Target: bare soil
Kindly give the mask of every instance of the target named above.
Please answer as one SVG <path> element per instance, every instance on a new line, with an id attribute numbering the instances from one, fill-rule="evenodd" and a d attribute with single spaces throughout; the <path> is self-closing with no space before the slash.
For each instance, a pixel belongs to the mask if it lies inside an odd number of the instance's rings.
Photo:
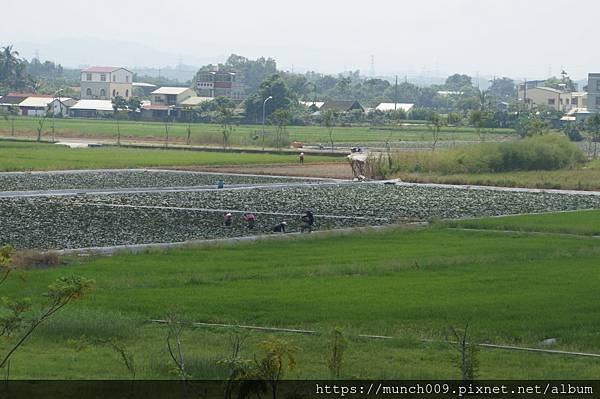
<path id="1" fill-rule="evenodd" d="M 179 167 L 175 169 L 211 172 L 248 174 L 269 175 L 309 177 L 335 178 L 342 179 L 351 179 L 353 176 L 350 166 L 346 163 L 311 163 L 309 164 L 273 164 L 251 165 L 208 166 L 201 166 Z"/>

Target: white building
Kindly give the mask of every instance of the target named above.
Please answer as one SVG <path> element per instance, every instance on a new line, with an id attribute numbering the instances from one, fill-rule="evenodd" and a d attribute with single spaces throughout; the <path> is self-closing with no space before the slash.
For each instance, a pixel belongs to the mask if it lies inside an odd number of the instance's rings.
<path id="1" fill-rule="evenodd" d="M 375 109 L 379 111 L 385 112 L 397 110 L 401 110 L 407 113 L 408 113 L 414 108 L 414 104 L 410 103 L 380 103 Z"/>
<path id="2" fill-rule="evenodd" d="M 192 97 L 196 97 L 195 91 L 189 88 L 185 87 L 161 87 L 151 93 L 151 102 L 153 106 L 173 106 L 181 104 L 184 101 Z"/>
<path id="3" fill-rule="evenodd" d="M 126 99 L 130 98 L 133 94 L 133 73 L 125 68 L 119 67 L 101 67 L 95 66 L 81 71 L 81 99 L 110 100 L 118 96 L 124 97 Z"/>
<path id="4" fill-rule="evenodd" d="M 56 116 L 60 114 L 67 115 L 68 109 L 66 104 L 71 102 L 71 99 L 66 97 L 57 98 L 55 99 L 51 97 L 28 97 L 17 105 L 21 111 L 21 115 L 26 116 L 38 116 L 43 117 L 51 114 L 53 110 Z M 53 108 L 53 104 L 56 106 Z"/>
<path id="5" fill-rule="evenodd" d="M 525 103 L 529 108 L 533 109 L 543 105 L 558 111 L 566 112 L 575 107 L 578 106 L 572 102 L 573 93 L 543 86 L 538 86 L 525 89 L 522 87 L 519 91 L 519 100 Z"/>
<path id="6" fill-rule="evenodd" d="M 105 117 L 113 115 L 114 112 L 111 100 L 95 100 L 83 99 L 74 104 L 70 109 L 70 115 L 76 117 L 86 117 L 88 118 Z"/>

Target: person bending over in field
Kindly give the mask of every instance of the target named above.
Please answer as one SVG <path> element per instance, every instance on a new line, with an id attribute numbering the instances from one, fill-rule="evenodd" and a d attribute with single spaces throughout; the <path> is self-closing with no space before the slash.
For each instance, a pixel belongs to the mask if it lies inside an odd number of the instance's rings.
<path id="1" fill-rule="evenodd" d="M 232 226 L 233 221 L 233 217 L 231 213 L 228 213 L 224 215 L 224 226 L 228 227 Z"/>
<path id="2" fill-rule="evenodd" d="M 256 218 L 257 219 L 255 215 L 251 213 L 245 213 L 243 216 L 243 220 L 246 222 L 247 226 L 248 229 L 253 230 L 255 226 L 256 222 Z"/>
<path id="3" fill-rule="evenodd" d="M 278 233 L 286 233 L 286 229 L 287 223 L 284 221 L 273 227 L 272 231 Z"/>
<path id="4" fill-rule="evenodd" d="M 301 219 L 302 221 L 301 232 L 306 232 L 304 231 L 312 232 L 315 220 L 314 215 L 311 210 L 307 210 Z"/>

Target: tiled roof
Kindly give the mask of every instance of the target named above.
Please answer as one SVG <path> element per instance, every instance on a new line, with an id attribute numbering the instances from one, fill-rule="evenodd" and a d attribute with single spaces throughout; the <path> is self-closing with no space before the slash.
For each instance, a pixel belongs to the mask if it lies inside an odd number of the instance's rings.
<path id="1" fill-rule="evenodd" d="M 121 67 L 98 66 L 94 66 L 82 70 L 82 72 L 89 73 L 110 73 L 116 71 L 120 69 L 125 69 Z"/>

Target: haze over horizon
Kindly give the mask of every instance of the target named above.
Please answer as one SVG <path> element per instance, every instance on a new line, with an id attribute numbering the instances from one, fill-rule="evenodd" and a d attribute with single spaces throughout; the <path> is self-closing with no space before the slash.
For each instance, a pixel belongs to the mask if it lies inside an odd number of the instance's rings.
<path id="1" fill-rule="evenodd" d="M 583 12 L 572 18 L 572 25 L 556 25 L 553 20 L 563 20 L 567 10 L 563 3 L 555 0 L 500 1 L 457 0 L 381 1 L 376 8 L 362 1 L 288 1 L 285 6 L 274 0 L 251 2 L 232 0 L 225 7 L 219 3 L 192 3 L 182 0 L 161 1 L 147 0 L 143 4 L 109 0 L 101 4 L 84 1 L 76 2 L 60 0 L 53 2 L 33 0 L 24 8 L 21 2 L 11 0 L 3 3 L 3 14 L 9 16 L 0 26 L 0 45 L 14 44 L 23 57 L 32 58 L 37 49 L 41 58 L 72 67 L 95 64 L 124 64 L 131 67 L 153 67 L 182 64 L 199 66 L 206 63 L 224 61 L 231 52 L 253 59 L 262 56 L 276 59 L 280 69 L 332 73 L 359 69 L 364 76 L 371 73 L 371 55 L 376 75 L 427 73 L 432 76 L 442 76 L 453 73 L 476 75 L 542 78 L 559 74 L 563 68 L 576 80 L 600 69 L 600 52 L 590 51 L 589 44 L 600 8 L 600 3 L 592 0 L 581 0 L 578 4 Z"/>

